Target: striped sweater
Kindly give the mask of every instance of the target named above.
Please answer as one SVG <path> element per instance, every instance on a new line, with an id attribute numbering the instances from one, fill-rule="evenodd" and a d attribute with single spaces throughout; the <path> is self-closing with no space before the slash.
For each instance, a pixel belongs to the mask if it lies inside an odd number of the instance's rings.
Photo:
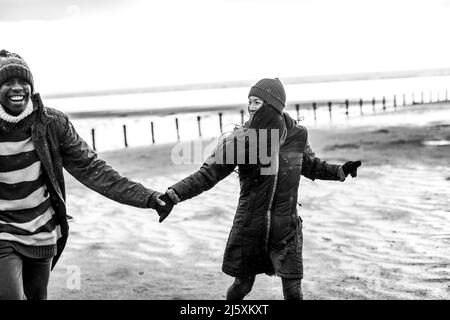
<path id="1" fill-rule="evenodd" d="M 56 221 L 45 181 L 45 177 L 42 167 L 31 138 L 31 126 L 34 121 L 35 114 L 28 111 L 29 115 L 21 119 L 4 115 L 4 110 L 0 104 L 0 247 L 10 246 L 20 253 L 31 258 L 44 258 L 54 256 L 56 252 L 56 243 L 61 234 L 60 229 Z"/>

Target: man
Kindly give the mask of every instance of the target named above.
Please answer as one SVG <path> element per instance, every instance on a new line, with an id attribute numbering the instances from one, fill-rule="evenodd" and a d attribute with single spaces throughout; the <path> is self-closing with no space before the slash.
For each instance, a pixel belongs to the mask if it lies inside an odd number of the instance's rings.
<path id="1" fill-rule="evenodd" d="M 145 187 L 122 176 L 100 159 L 84 140 L 80 138 L 66 115 L 54 109 L 44 107 L 39 95 L 34 93 L 34 84 L 32 74 L 27 64 L 19 55 L 4 50 L 0 52 L 0 299 L 46 299 L 50 271 L 54 268 L 66 244 L 69 228 L 67 221 L 63 168 L 89 188 L 117 202 L 141 208 L 154 208 L 160 213 L 172 208 L 158 198 L 161 194 Z"/>

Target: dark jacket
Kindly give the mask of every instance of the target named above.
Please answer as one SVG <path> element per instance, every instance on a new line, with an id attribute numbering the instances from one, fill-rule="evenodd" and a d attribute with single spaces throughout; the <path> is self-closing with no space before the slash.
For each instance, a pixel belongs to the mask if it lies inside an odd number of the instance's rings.
<path id="1" fill-rule="evenodd" d="M 32 127 L 32 140 L 46 175 L 47 183 L 51 197 L 52 205 L 55 211 L 57 220 L 61 227 L 62 236 L 57 243 L 57 255 L 53 258 L 52 270 L 59 258 L 65 246 L 69 232 L 65 200 L 65 188 L 63 168 L 83 184 L 89 188 L 117 202 L 141 208 L 153 207 L 152 196 L 155 191 L 145 188 L 140 184 L 123 177 L 102 160 L 96 157 L 98 156 L 77 133 L 66 115 L 54 109 L 44 107 L 39 95 L 35 94 L 32 98 L 33 104 L 37 114 L 36 120 Z M 149 198 L 151 200 L 148 207 Z"/>
<path id="2" fill-rule="evenodd" d="M 234 277 L 243 277 L 261 273 L 274 274 L 287 278 L 302 278 L 303 274 L 302 257 L 302 221 L 297 212 L 297 200 L 300 175 L 305 175 L 308 179 L 338 180 L 337 174 L 339 166 L 328 164 L 315 156 L 308 144 L 308 136 L 306 128 L 297 124 L 288 114 L 284 113 L 281 117 L 283 123 L 277 126 L 282 130 L 287 130 L 279 150 L 279 165 L 276 175 L 260 175 L 260 166 L 239 165 L 240 191 L 240 196 L 235 216 L 225 249 L 222 270 L 227 274 Z M 175 190 L 182 201 L 193 197 L 211 188 L 235 170 L 235 164 L 218 163 L 215 154 L 209 157 L 198 171 L 170 187 Z"/>

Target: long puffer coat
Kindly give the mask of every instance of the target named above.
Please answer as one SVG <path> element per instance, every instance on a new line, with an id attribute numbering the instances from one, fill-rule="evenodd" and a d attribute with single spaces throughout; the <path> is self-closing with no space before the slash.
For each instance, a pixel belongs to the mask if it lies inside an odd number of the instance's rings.
<path id="1" fill-rule="evenodd" d="M 262 170 L 268 164 L 248 164 L 237 163 L 235 155 L 234 162 L 218 160 L 217 151 L 209 157 L 198 171 L 170 187 L 176 191 L 182 202 L 211 188 L 231 173 L 238 164 L 240 183 L 240 198 L 225 250 L 222 269 L 228 275 L 241 278 L 261 273 L 289 278 L 303 278 L 302 251 L 302 221 L 296 210 L 300 174 L 310 179 L 338 180 L 338 165 L 332 165 L 315 157 L 308 143 L 306 128 L 297 124 L 286 112 L 282 115 L 270 107 L 263 106 L 256 113 L 251 123 L 245 126 L 250 129 L 255 128 L 259 140 L 259 130 L 264 128 L 277 129 L 281 132 L 280 139 L 281 146 L 277 149 L 274 143 L 269 139 L 268 151 L 278 151 L 275 174 L 261 174 Z M 234 134 L 231 139 L 238 140 L 246 135 Z M 245 150 L 248 158 L 248 144 Z"/>

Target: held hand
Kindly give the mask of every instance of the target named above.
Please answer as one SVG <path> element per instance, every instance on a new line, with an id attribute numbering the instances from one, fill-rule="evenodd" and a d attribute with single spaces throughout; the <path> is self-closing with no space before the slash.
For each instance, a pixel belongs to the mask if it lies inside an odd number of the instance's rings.
<path id="1" fill-rule="evenodd" d="M 157 210 L 160 217 L 159 222 L 161 223 L 170 213 L 173 208 L 174 205 L 178 204 L 181 200 L 177 194 L 174 190 L 169 188 L 166 192 L 165 194 L 158 196 L 157 200 L 161 207 Z M 167 203 L 168 207 L 165 207 Z"/>
<path id="2" fill-rule="evenodd" d="M 160 217 L 159 222 L 162 222 L 170 213 L 173 208 L 174 204 L 168 196 L 157 191 L 156 190 L 148 200 L 147 207 L 150 208 L 155 209 Z"/>
<path id="3" fill-rule="evenodd" d="M 357 169 L 360 165 L 361 167 L 361 161 L 347 161 L 342 167 L 343 172 L 346 177 L 349 173 L 354 179 L 357 175 Z"/>
<path id="4" fill-rule="evenodd" d="M 155 208 L 159 216 L 159 223 L 160 223 L 165 220 L 165 219 L 171 212 L 173 208 L 174 204 L 174 203 L 171 199 L 167 194 L 165 194 L 158 196 L 157 200 L 157 204 L 156 208 Z"/>

